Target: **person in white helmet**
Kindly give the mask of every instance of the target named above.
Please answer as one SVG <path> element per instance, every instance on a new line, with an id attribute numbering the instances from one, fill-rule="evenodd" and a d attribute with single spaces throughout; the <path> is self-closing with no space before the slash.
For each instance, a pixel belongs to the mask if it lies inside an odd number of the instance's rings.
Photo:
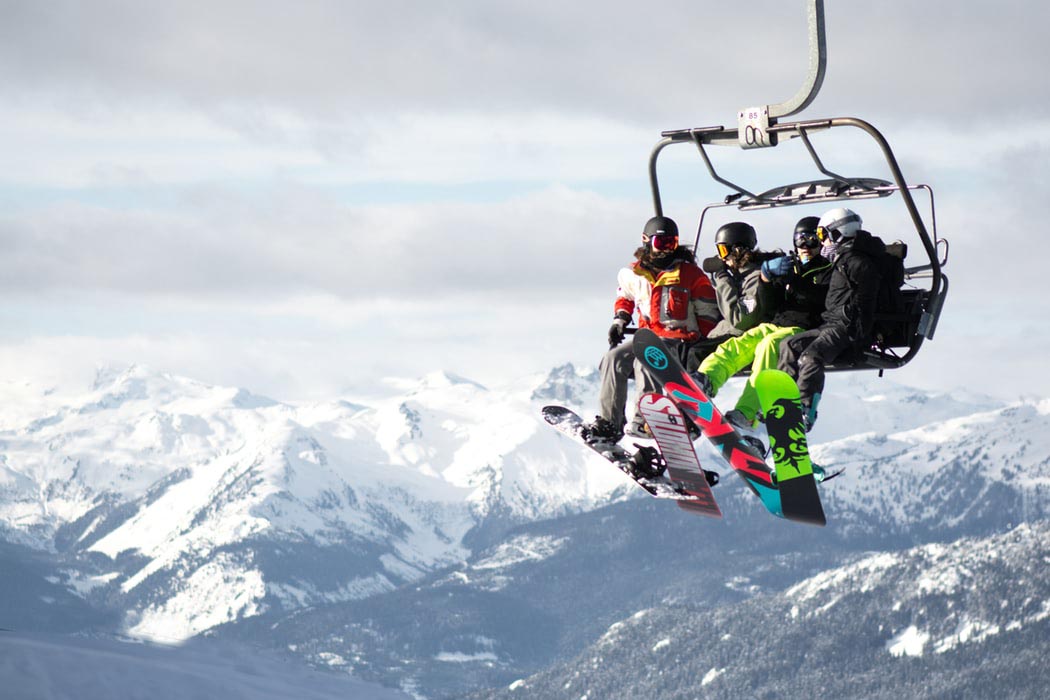
<path id="1" fill-rule="evenodd" d="M 863 230 L 861 217 L 850 209 L 836 208 L 824 214 L 819 220 L 817 231 L 823 254 L 834 262 L 820 327 L 787 338 L 781 343 L 778 367 L 796 379 L 799 387 L 807 430 L 812 429 L 817 417 L 817 408 L 824 389 L 826 364 L 861 348 L 870 341 L 880 278 L 877 256 L 885 252 L 885 243 Z"/>

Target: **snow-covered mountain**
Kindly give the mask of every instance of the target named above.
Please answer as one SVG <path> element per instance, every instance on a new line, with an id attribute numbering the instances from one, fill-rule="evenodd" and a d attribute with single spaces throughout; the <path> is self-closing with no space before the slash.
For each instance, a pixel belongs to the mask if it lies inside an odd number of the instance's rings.
<path id="1" fill-rule="evenodd" d="M 1004 534 L 863 556 L 846 565 L 823 572 L 780 591 L 710 610 L 673 603 L 642 609 L 612 624 L 585 651 L 547 671 L 477 696 L 488 698 L 682 698 L 799 697 L 871 698 L 947 697 L 956 698 L 1042 698 L 1050 684 L 1050 672 L 1045 662 L 1050 643 L 1050 522 L 1024 524 Z"/>
<path id="2" fill-rule="evenodd" d="M 539 424 L 528 401 L 491 392 L 472 382 L 442 373 L 426 377 L 399 396 L 370 407 L 342 401 L 306 406 L 285 405 L 235 388 L 216 387 L 131 366 L 123 372 L 102 372 L 89 392 L 61 398 L 39 391 L 20 413 L 7 402 L 0 426 L 0 528 L 9 542 L 69 556 L 65 584 L 81 593 L 123 598 L 129 634 L 176 640 L 275 605 L 285 608 L 364 597 L 394 587 L 470 554 L 463 537 L 482 521 L 496 517 L 515 522 L 547 518 L 625 497 L 630 487 L 597 458 L 581 461 L 578 449 Z"/>
<path id="3" fill-rule="evenodd" d="M 163 641 L 179 641 L 205 631 L 268 643 L 316 663 L 388 683 L 453 695 L 547 663 L 558 649 L 577 650 L 601 632 L 595 627 L 656 590 L 664 601 L 690 600 L 698 579 L 721 593 L 705 596 L 705 605 L 727 604 L 798 582 L 863 550 L 987 535 L 1050 516 L 1050 400 L 1002 404 L 986 397 L 918 391 L 869 374 L 833 375 L 811 443 L 816 461 L 848 469 L 822 489 L 830 524 L 825 531 L 775 520 L 731 474 L 715 492 L 727 517 L 721 522 L 693 516 L 648 498 L 603 460 L 542 424 L 537 407 L 562 402 L 592 416 L 596 403 L 597 375 L 567 365 L 497 390 L 442 372 L 401 384 L 390 398 L 293 405 L 136 367 L 101 373 L 87 390 L 62 392 L 23 385 L 0 386 L 8 399 L 0 407 L 0 545 L 5 563 L 0 588 L 12 607 L 0 610 L 0 627 L 100 628 Z M 703 441 L 697 447 L 705 467 L 727 471 Z M 729 383 L 716 402 L 730 406 L 740 385 Z"/>

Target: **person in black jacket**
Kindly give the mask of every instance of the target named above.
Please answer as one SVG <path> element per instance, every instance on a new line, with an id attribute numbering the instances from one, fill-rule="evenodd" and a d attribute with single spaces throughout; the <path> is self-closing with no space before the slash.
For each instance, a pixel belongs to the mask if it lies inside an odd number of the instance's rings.
<path id="1" fill-rule="evenodd" d="M 880 239 L 863 230 L 861 217 L 850 209 L 838 208 L 825 213 L 820 219 L 817 229 L 825 254 L 834 262 L 820 327 L 787 338 L 781 343 L 778 367 L 796 379 L 799 387 L 807 431 L 813 427 L 825 381 L 825 365 L 844 355 L 857 350 L 870 341 L 880 278 L 877 256 L 885 252 L 885 245 Z"/>
<path id="2" fill-rule="evenodd" d="M 735 407 L 726 413 L 726 419 L 737 427 L 748 428 L 753 426 L 760 410 L 760 403 L 752 381 L 759 371 L 777 366 L 779 345 L 783 339 L 817 326 L 821 323 L 832 265 L 830 261 L 818 254 L 821 245 L 816 234 L 818 217 L 805 217 L 796 224 L 793 239 L 795 253 L 768 259 L 762 263 L 757 293 L 760 308 L 764 310 L 765 321 L 735 337 L 724 340 L 715 350 L 702 361 L 694 377 L 709 396 L 713 397 L 725 382 L 744 367 L 751 365 L 751 375 Z"/>

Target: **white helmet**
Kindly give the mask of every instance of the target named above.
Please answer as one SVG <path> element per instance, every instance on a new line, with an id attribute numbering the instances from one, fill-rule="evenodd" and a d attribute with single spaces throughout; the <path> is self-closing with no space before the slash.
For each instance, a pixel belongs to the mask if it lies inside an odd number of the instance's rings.
<path id="1" fill-rule="evenodd" d="M 836 243 L 843 239 L 853 238 L 862 227 L 862 219 L 858 214 L 849 209 L 843 208 L 836 208 L 825 213 L 819 220 L 817 231 L 818 237 L 822 242 L 829 239 Z"/>

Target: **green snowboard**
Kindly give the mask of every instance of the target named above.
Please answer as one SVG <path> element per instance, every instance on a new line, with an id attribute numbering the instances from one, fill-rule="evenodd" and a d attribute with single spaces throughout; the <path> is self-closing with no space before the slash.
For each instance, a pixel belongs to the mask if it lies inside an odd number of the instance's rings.
<path id="1" fill-rule="evenodd" d="M 815 524 L 824 525 L 826 520 L 817 490 L 813 467 L 809 454 L 798 386 L 788 374 L 776 369 L 767 369 L 759 372 L 754 378 L 753 383 L 759 398 L 768 433 L 783 510 L 794 515 L 793 519 L 800 519 Z"/>

